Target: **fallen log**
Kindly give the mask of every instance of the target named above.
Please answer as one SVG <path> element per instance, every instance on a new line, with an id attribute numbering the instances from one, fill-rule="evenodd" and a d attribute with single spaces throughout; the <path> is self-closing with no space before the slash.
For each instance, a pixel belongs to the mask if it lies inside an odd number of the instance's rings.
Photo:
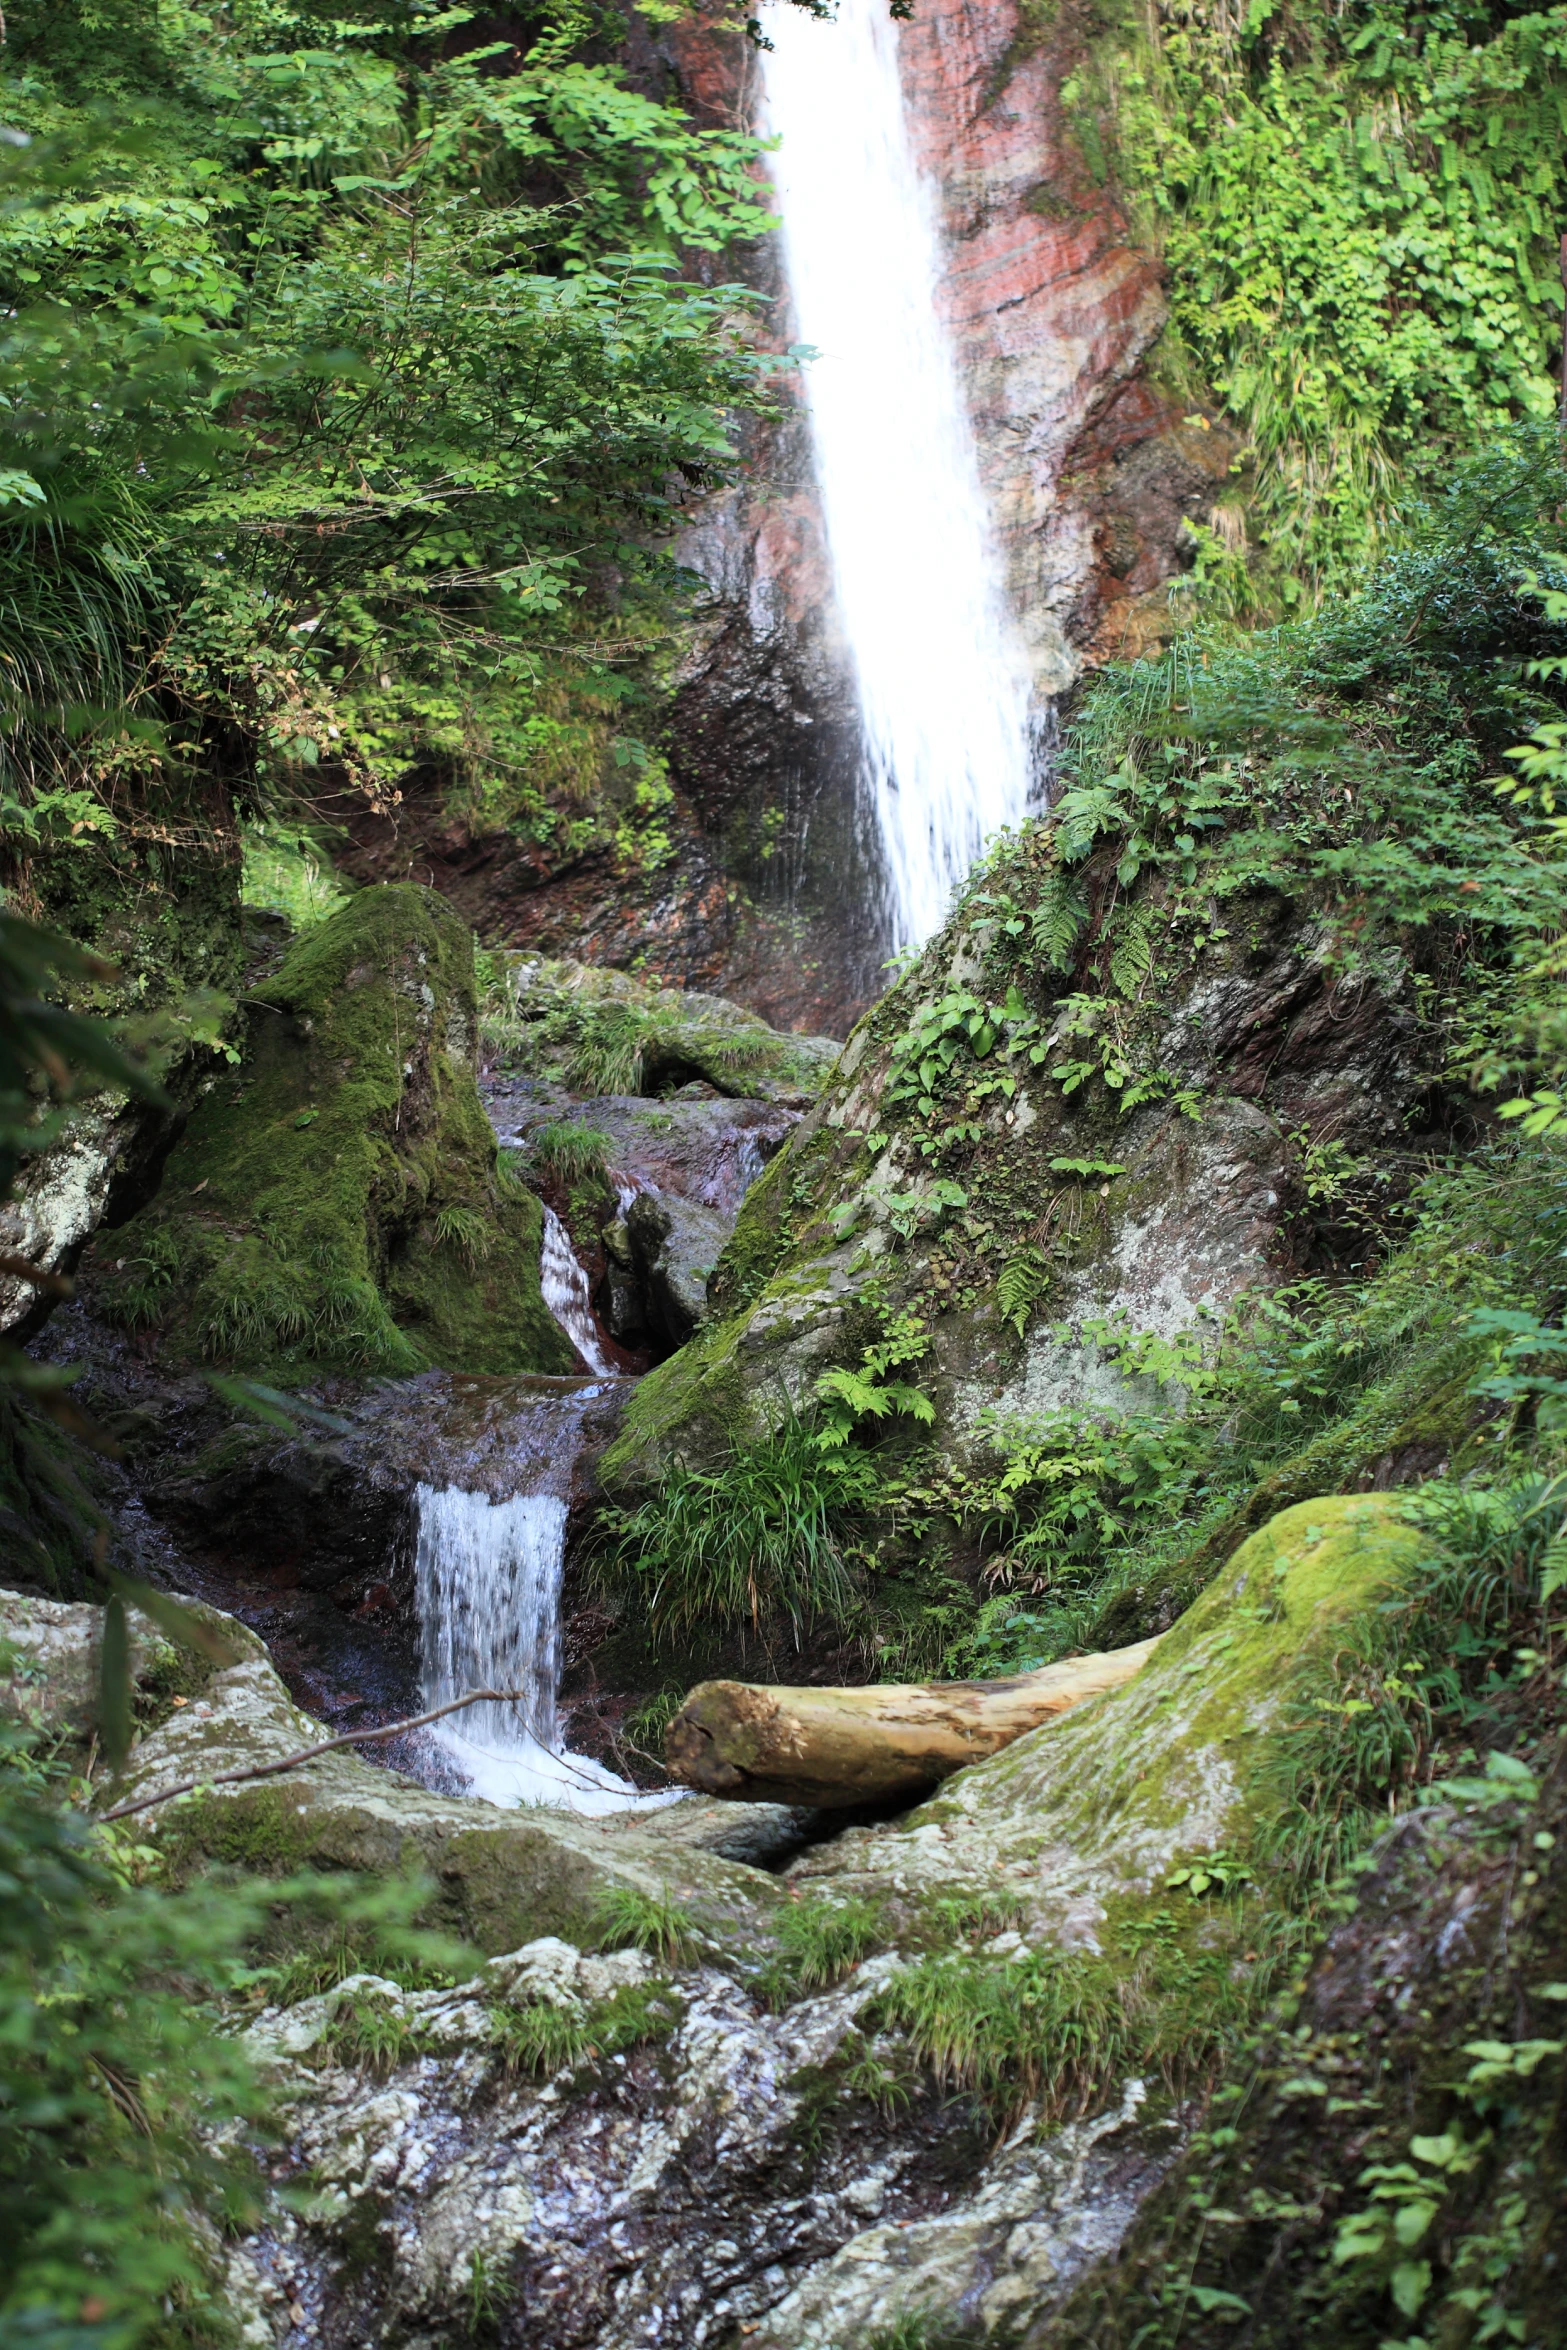
<path id="1" fill-rule="evenodd" d="M 665 1759 L 673 1780 L 717 1798 L 835 1808 L 915 1799 L 962 1767 L 984 1759 L 1026 1732 L 1088 1698 L 1131 1680 L 1157 1644 L 1153 1638 L 1122 1650 L 1079 1657 L 1010 1679 L 846 1688 L 772 1687 L 716 1679 L 694 1687 L 666 1731 Z"/>

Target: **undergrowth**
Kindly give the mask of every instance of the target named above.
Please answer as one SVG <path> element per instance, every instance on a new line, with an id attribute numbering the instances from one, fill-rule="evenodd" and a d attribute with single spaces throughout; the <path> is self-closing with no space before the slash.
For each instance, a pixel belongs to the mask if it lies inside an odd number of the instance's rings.
<path id="1" fill-rule="evenodd" d="M 617 1602 L 645 1619 L 656 1642 L 670 1643 L 715 1627 L 763 1631 L 782 1619 L 797 1644 L 819 1623 L 848 1628 L 860 1622 L 863 1603 L 858 1579 L 845 1551 L 844 1526 L 878 1499 L 876 1468 L 862 1451 L 823 1449 L 803 1421 L 789 1420 L 774 1434 L 712 1471 L 674 1461 L 657 1491 L 634 1507 L 609 1508 L 601 1522 L 597 1577 Z"/>

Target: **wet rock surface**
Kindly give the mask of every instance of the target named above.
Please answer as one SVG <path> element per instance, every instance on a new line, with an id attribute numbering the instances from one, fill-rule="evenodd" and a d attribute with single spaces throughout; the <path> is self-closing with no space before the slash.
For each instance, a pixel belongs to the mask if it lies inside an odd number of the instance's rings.
<path id="1" fill-rule="evenodd" d="M 1000 2343 L 1017 2339 L 1019 2318 L 1058 2299 L 1083 2264 L 1113 2246 L 1170 2157 L 1173 2131 L 1139 2129 L 1140 2083 L 1101 2118 L 1040 2138 L 1029 2115 L 988 2160 L 970 2114 L 926 2099 L 894 2123 L 842 2096 L 826 2146 L 810 2111 L 887 1968 L 872 1960 L 839 1990 L 773 2015 L 729 1976 L 710 1968 L 660 1976 L 637 1951 L 596 1958 L 548 1940 L 518 1951 L 451 1993 L 408 1994 L 364 1979 L 251 2027 L 287 2103 L 291 2168 L 308 2166 L 319 2189 L 313 2223 L 268 2229 L 236 2250 L 229 2283 L 260 2344 L 272 2342 L 295 2303 L 308 2337 L 330 2344 L 440 2342 L 472 2308 L 475 2278 L 490 2281 L 489 2322 L 500 2343 L 621 2350 L 727 2341 L 740 2330 L 781 2350 L 820 2350 L 934 2302 Z M 627 1986 L 647 2000 L 655 2034 L 641 2046 L 583 2062 L 538 2085 L 510 2078 L 496 2052 L 496 2001 L 530 1997 L 591 2032 Z M 307 2070 L 343 2004 L 370 1997 L 431 2050 L 375 2086 L 330 2062 Z"/>

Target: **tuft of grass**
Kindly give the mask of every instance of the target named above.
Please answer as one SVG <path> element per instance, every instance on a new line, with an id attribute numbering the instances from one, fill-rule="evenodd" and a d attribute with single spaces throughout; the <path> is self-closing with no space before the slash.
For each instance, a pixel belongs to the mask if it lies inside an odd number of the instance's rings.
<path id="1" fill-rule="evenodd" d="M 858 1897 L 839 1902 L 818 1898 L 804 1898 L 786 1905 L 776 1919 L 777 1954 L 763 1974 L 762 1988 L 777 2005 L 793 1996 L 836 1983 L 887 1938 L 878 1908 L 872 1902 Z"/>
<path id="2" fill-rule="evenodd" d="M 495 1243 L 495 1231 L 491 1219 L 475 1208 L 453 1203 L 440 1209 L 433 1220 L 436 1245 L 454 1247 L 473 1271 L 492 1254 Z"/>
<path id="3" fill-rule="evenodd" d="M 547 1169 L 563 1181 L 574 1181 L 586 1174 L 602 1169 L 613 1148 L 613 1138 L 601 1130 L 567 1121 L 555 1121 L 536 1129 L 529 1140 L 530 1157 L 541 1170 Z"/>
<path id="4" fill-rule="evenodd" d="M 628 1886 L 609 1888 L 599 1904 L 597 1921 L 600 1948 L 635 1948 L 656 1954 L 666 1964 L 675 1965 L 699 1958 L 705 1937 L 675 1901 Z"/>
<path id="5" fill-rule="evenodd" d="M 318 2055 L 327 2061 L 364 2070 L 383 2078 L 420 2052 L 420 2036 L 416 2024 L 380 1992 L 358 1991 L 340 2002 L 317 2046 Z"/>
<path id="6" fill-rule="evenodd" d="M 546 2079 L 581 2062 L 591 2045 L 585 2017 L 578 2009 L 537 2001 L 517 2004 L 500 2003 L 492 2011 L 490 2046 L 500 2070 L 507 2076 L 523 2075 Z"/>
<path id="7" fill-rule="evenodd" d="M 907 2056 L 895 2049 L 890 2056 L 880 2048 L 863 2041 L 843 2069 L 842 2082 L 845 2095 L 873 2106 L 889 2121 L 912 2105 L 915 2086 Z"/>
<path id="8" fill-rule="evenodd" d="M 627 1717 L 623 1734 L 624 1742 L 632 1752 L 651 1762 L 662 1764 L 665 1732 L 684 1702 L 685 1689 L 665 1689 L 648 1698 Z"/>
<path id="9" fill-rule="evenodd" d="M 678 2020 L 681 2006 L 667 1984 L 655 1983 L 623 1987 L 588 2013 L 543 2002 L 499 2004 L 492 2010 L 491 2048 L 503 2074 L 547 2078 L 591 2060 L 611 2056 L 668 2036 Z"/>
<path id="10" fill-rule="evenodd" d="M 827 1452 L 798 1421 L 790 1421 L 763 1442 L 731 1455 L 719 1469 L 701 1471 L 675 1459 L 658 1490 L 634 1508 L 606 1512 L 597 1577 L 614 1599 L 643 1615 L 658 1643 L 719 1627 L 760 1629 L 781 1617 L 787 1619 L 797 1644 L 818 1620 L 849 1630 L 863 1621 L 865 1610 L 858 1579 L 844 1557 L 844 1530 L 873 1509 L 880 1489 L 873 1461 L 853 1447 Z"/>
<path id="11" fill-rule="evenodd" d="M 891 1976 L 865 2012 L 868 2025 L 903 2031 L 914 2054 L 944 2087 L 970 2092 L 1003 2124 L 1033 2101 L 1046 2122 L 1058 2122 L 1089 2110 L 1128 2069 L 1157 2068 L 1172 2091 L 1179 2094 L 1216 2063 L 1230 2036 L 1253 2008 L 1264 1978 L 1237 1967 L 1243 1920 L 1215 1933 L 1210 1919 L 1201 1940 L 1171 1912 L 1162 1912 L 1121 1936 L 1117 1958 L 1043 1947 L 1011 1959 L 952 1953 L 929 1956 Z"/>

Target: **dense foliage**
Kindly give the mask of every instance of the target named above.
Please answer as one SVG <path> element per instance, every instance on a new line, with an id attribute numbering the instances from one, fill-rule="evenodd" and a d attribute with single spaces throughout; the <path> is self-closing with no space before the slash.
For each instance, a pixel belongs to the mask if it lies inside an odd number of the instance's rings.
<path id="1" fill-rule="evenodd" d="M 226 832 L 228 801 L 348 788 L 384 797 L 414 767 L 434 773 L 481 821 L 577 840 L 608 820 L 631 858 L 646 851 L 665 787 L 635 718 L 641 680 L 674 608 L 675 578 L 658 549 L 676 485 L 709 483 L 730 459 L 729 415 L 755 394 L 759 367 L 739 331 L 748 296 L 677 274 L 675 254 L 709 253 L 762 221 L 744 138 L 692 129 L 678 112 L 629 86 L 592 11 L 538 14 L 516 44 L 463 33 L 472 15 L 411 5 L 346 13 L 253 0 L 219 9 L 71 1 L 10 10 L 0 80 L 8 136 L 0 162 L 0 265 L 8 394 L 0 443 L 0 655 L 6 693 L 4 821 L 11 856 L 60 835 L 189 840 Z"/>
<path id="2" fill-rule="evenodd" d="M 1251 507 L 1266 555 L 1264 597 L 1278 605 L 1340 579 L 1387 537 L 1410 498 L 1512 421 L 1550 415 L 1563 347 L 1554 191 L 1562 178 L 1567 20 L 1561 10 L 1381 0 L 1330 10 L 1299 0 L 1256 0 L 1246 9 L 1169 0 L 1157 9 L 1114 16 L 1087 68 L 1063 92 L 1083 149 L 1100 172 L 1115 168 L 1169 263 L 1177 344 L 1241 428 L 1256 478 Z"/>

